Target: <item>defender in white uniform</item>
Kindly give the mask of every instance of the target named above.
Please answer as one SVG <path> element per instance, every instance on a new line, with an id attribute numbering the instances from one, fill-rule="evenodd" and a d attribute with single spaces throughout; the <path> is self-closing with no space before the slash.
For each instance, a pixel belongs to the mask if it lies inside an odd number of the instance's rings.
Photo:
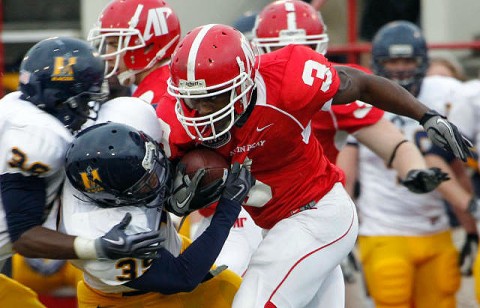
<path id="1" fill-rule="evenodd" d="M 132 222 L 124 229 L 127 234 L 142 232 L 159 231 L 162 241 L 158 258 L 147 260 L 124 258 L 117 260 L 79 260 L 71 261 L 85 272 L 85 282 L 81 282 L 78 287 L 79 307 L 89 307 L 120 305 L 140 305 L 137 307 L 182 307 L 199 306 L 230 307 L 242 279 L 227 269 L 214 278 L 209 272 L 240 210 L 241 204 L 246 195 L 253 180 L 248 171 L 239 167 L 231 172 L 228 178 L 210 227 L 193 243 L 178 235 L 164 207 L 170 194 L 173 178 L 170 171 L 171 165 L 152 136 L 159 141 L 162 131 L 154 110 L 150 105 L 137 98 L 118 98 L 104 104 L 99 113 L 98 123 L 78 134 L 66 155 L 66 170 L 69 181 L 65 182 L 60 230 L 67 233 L 88 238 L 95 238 L 112 228 L 113 222 L 129 214 Z M 199 172 L 192 182 L 200 180 L 203 173 Z M 124 123 L 135 125 L 139 130 Z"/>
<path id="2" fill-rule="evenodd" d="M 107 93 L 103 91 L 104 62 L 92 47 L 82 40 L 64 37 L 60 38 L 56 37 L 41 41 L 33 46 L 26 54 L 20 66 L 20 91 L 11 93 L 0 100 L 0 181 L 1 197 L 0 218 L 0 265 L 12 254 L 12 249 L 26 257 L 57 259 L 73 259 L 80 258 L 93 259 L 99 257 L 113 258 L 127 256 L 137 256 L 132 250 L 132 246 L 107 242 L 108 236 L 100 235 L 96 240 L 66 235 L 52 230 L 55 226 L 56 211 L 52 210 L 60 193 L 62 183 L 64 179 L 64 155 L 73 135 L 87 120 L 94 102 L 103 101 Z M 134 248 L 142 247 L 146 249 L 141 257 L 153 257 L 156 253 L 156 247 L 143 246 L 142 239 L 153 239 L 154 244 L 159 242 L 158 234 L 154 232 L 135 238 L 140 241 Z M 9 282 L 12 288 L 2 293 L 1 303 L 21 301 L 23 297 L 16 294 L 19 286 Z M 19 302 L 14 306 L 23 306 L 28 304 Z M 129 240 L 123 244 L 132 244 Z"/>

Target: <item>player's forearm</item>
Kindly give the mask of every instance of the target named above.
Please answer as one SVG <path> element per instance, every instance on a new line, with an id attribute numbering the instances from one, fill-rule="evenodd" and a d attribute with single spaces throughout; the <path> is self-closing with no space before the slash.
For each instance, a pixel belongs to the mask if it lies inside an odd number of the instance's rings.
<path id="1" fill-rule="evenodd" d="M 398 146 L 397 150 L 394 158 L 391 165 L 393 169 L 397 171 L 399 178 L 405 179 L 409 171 L 416 169 L 426 169 L 427 167 L 426 163 L 422 154 L 414 144 L 410 142 L 406 142 Z"/>
<path id="2" fill-rule="evenodd" d="M 423 169 L 427 168 L 426 163 L 421 153 L 413 143 L 409 142 L 404 142 L 406 139 L 405 135 L 392 123 L 386 119 L 382 119 L 374 124 L 360 129 L 355 135 L 356 139 L 367 147 L 384 160 L 385 164 L 388 165 L 397 171 L 400 178 L 404 179 L 409 171 L 415 169 Z"/>
<path id="3" fill-rule="evenodd" d="M 429 109 L 406 90 L 397 84 L 385 78 L 371 75 L 367 75 L 368 81 L 364 90 L 364 94 L 362 100 L 366 101 L 379 108 L 399 115 L 403 115 L 419 121 L 422 117 Z"/>
<path id="4" fill-rule="evenodd" d="M 22 234 L 13 244 L 13 250 L 26 257 L 37 258 L 60 259 L 74 259 L 78 258 L 75 252 L 73 242 L 74 244 L 75 237 L 57 232 L 40 226 L 36 226 L 22 233 Z"/>
<path id="5" fill-rule="evenodd" d="M 188 292 L 194 289 L 205 278 L 221 250 L 229 233 L 230 229 L 238 216 L 240 205 L 228 200 L 220 199 L 216 212 L 213 217 L 209 227 L 182 253 L 177 257 L 175 257 L 165 250 L 160 250 L 160 258 L 155 259 L 151 267 L 141 276 L 137 279 L 130 281 L 125 285 L 138 290 L 153 292 L 159 292 L 165 294 L 172 294 L 180 292 Z"/>
<path id="6" fill-rule="evenodd" d="M 345 104 L 357 100 L 367 102 L 379 108 L 399 115 L 403 115 L 419 121 L 429 108 L 423 104 L 407 91 L 399 85 L 385 78 L 373 75 L 367 74 L 359 70 L 342 66 L 335 66 L 341 80 L 341 86 L 334 99 L 334 104 L 342 103 Z"/>

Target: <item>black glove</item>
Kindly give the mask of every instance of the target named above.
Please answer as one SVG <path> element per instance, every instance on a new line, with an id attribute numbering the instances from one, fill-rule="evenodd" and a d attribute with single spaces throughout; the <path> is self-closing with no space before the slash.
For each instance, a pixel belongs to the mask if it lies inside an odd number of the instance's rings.
<path id="1" fill-rule="evenodd" d="M 466 236 L 465 241 L 462 247 L 459 258 L 460 272 L 461 270 L 462 275 L 467 276 L 471 276 L 473 272 L 473 265 L 476 258 L 478 248 L 478 244 L 479 240 L 478 234 L 468 234 L 467 232 Z"/>
<path id="2" fill-rule="evenodd" d="M 443 182 L 450 179 L 447 173 L 443 172 L 440 168 L 433 167 L 428 169 L 414 169 L 409 171 L 406 177 L 403 181 L 400 181 L 402 185 L 408 188 L 411 192 L 418 193 L 426 193 L 430 192 L 435 189 Z"/>
<path id="3" fill-rule="evenodd" d="M 132 218 L 131 214 L 127 213 L 119 224 L 116 225 L 103 236 L 96 239 L 95 242 L 95 246 L 97 253 L 98 259 L 118 259 L 128 257 L 143 259 L 151 259 L 157 257 L 157 251 L 161 248 L 160 244 L 164 239 L 160 237 L 160 231 L 155 231 L 145 232 L 129 235 L 125 234 L 125 230 Z"/>
<path id="4" fill-rule="evenodd" d="M 246 169 L 237 162 L 233 164 L 233 165 L 226 180 L 226 184 L 221 196 L 226 199 L 243 203 L 244 199 L 246 198 L 251 187 L 255 185 L 255 177 Z"/>
<path id="5" fill-rule="evenodd" d="M 433 143 L 449 152 L 453 153 L 456 157 L 466 162 L 468 156 L 472 155 L 469 148 L 473 146 L 471 142 L 468 139 L 461 135 L 456 126 L 434 110 L 430 110 L 424 114 L 420 121 L 420 123 L 424 128 Z"/>
<path id="6" fill-rule="evenodd" d="M 178 163 L 176 170 L 176 175 L 174 180 L 173 191 L 172 195 L 168 199 L 165 206 L 166 210 L 178 216 L 184 216 L 194 211 L 207 206 L 217 201 L 220 197 L 225 182 L 225 178 L 219 179 L 204 187 L 199 187 L 199 184 L 202 178 L 205 174 L 205 169 L 200 168 L 190 180 L 189 176 L 185 173 L 186 167 L 183 163 Z"/>

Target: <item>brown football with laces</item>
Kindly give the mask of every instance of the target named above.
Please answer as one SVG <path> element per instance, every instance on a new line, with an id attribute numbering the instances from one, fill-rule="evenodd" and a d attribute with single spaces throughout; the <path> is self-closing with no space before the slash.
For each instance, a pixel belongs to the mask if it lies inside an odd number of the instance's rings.
<path id="1" fill-rule="evenodd" d="M 191 179 L 195 174 L 197 170 L 201 168 L 205 168 L 206 172 L 199 184 L 200 187 L 204 187 L 211 183 L 228 175 L 229 165 L 224 157 L 212 150 L 207 148 L 197 148 L 188 152 L 181 158 L 180 162 L 186 165 L 186 173 Z"/>

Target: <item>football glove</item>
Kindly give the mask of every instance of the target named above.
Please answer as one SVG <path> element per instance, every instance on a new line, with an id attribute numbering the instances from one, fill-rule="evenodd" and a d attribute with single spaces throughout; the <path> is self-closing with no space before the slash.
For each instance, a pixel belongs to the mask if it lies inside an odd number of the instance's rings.
<path id="1" fill-rule="evenodd" d="M 241 204 L 247 196 L 249 191 L 251 187 L 255 185 L 255 179 L 253 175 L 246 168 L 242 166 L 237 162 L 235 162 L 232 167 L 226 180 L 225 188 L 222 193 L 221 197 L 229 200 L 238 202 Z"/>
<path id="2" fill-rule="evenodd" d="M 466 233 L 465 241 L 461 249 L 459 258 L 460 272 L 465 276 L 472 276 L 473 270 L 473 265 L 477 255 L 479 238 L 477 233 L 471 234 Z"/>
<path id="3" fill-rule="evenodd" d="M 469 147 L 473 146 L 471 142 L 462 135 L 454 124 L 450 122 L 443 116 L 434 110 L 430 110 L 424 114 L 420 121 L 420 123 L 424 128 L 428 135 L 430 140 L 435 144 L 449 152 L 453 153 L 456 157 L 466 162 L 468 156 L 472 156 Z"/>
<path id="4" fill-rule="evenodd" d="M 214 181 L 204 187 L 200 187 L 199 184 L 205 174 L 205 169 L 201 168 L 197 170 L 194 176 L 190 179 L 186 172 L 186 167 L 184 163 L 179 163 L 176 169 L 176 173 L 173 186 L 173 192 L 165 204 L 166 210 L 180 217 L 185 216 L 194 211 L 207 206 L 219 200 L 225 181 L 225 177 Z"/>
<path id="5" fill-rule="evenodd" d="M 160 237 L 160 231 L 156 231 L 144 232 L 130 235 L 126 235 L 125 231 L 132 218 L 131 214 L 127 213 L 119 224 L 116 225 L 104 235 L 95 240 L 95 247 L 98 259 L 118 259 L 128 257 L 143 259 L 151 259 L 157 257 L 157 251 L 161 248 L 160 244 L 164 239 Z"/>
<path id="6" fill-rule="evenodd" d="M 411 192 L 416 193 L 426 193 L 430 192 L 435 189 L 443 182 L 450 179 L 447 173 L 443 172 L 440 168 L 433 167 L 428 169 L 414 169 L 409 171 L 405 179 L 401 181 L 400 180 L 401 184 L 408 188 Z"/>

